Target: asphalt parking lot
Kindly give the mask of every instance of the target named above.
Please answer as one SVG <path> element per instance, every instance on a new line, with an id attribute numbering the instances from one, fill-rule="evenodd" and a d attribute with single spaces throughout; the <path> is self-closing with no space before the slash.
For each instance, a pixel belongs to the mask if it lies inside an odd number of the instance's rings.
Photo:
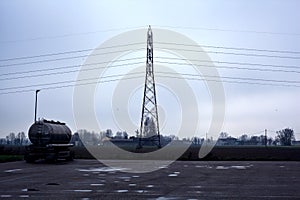
<path id="1" fill-rule="evenodd" d="M 146 173 L 126 173 L 117 168 L 108 167 L 104 165 L 96 160 L 78 160 L 71 162 L 59 162 L 55 164 L 50 164 L 42 162 L 31 164 L 20 161 L 0 164 L 0 197 L 10 199 L 20 198 L 41 199 L 157 199 L 161 200 L 170 199 L 300 199 L 300 162 L 266 161 L 177 161 L 168 166 L 164 166 L 154 172 Z M 123 161 L 115 161 L 121 163 Z"/>

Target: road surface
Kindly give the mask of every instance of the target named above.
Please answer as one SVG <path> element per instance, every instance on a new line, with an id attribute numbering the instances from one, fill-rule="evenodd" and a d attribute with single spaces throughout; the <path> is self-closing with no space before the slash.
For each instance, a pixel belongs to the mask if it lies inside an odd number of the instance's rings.
<path id="1" fill-rule="evenodd" d="M 20 161 L 0 164 L 0 198 L 14 199 L 16 198 L 39 199 L 149 199 L 157 199 L 161 200 L 170 199 L 300 199 L 300 162 L 263 162 L 259 161 L 255 162 L 243 161 L 229 162 L 219 161 L 178 161 L 155 172 L 138 174 L 121 172 L 116 168 L 109 168 L 95 160 L 76 160 L 72 162 L 61 162 L 54 164 L 41 163 L 30 164 Z"/>

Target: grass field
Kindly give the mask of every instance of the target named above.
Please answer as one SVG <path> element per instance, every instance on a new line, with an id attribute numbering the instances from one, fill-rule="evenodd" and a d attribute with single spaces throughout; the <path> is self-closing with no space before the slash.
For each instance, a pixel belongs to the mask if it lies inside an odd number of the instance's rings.
<path id="1" fill-rule="evenodd" d="M 18 161 L 23 160 L 23 156 L 21 155 L 0 155 L 0 163 L 7 162 Z"/>
<path id="2" fill-rule="evenodd" d="M 269 147 L 261 146 L 215 146 L 209 154 L 205 157 L 200 159 L 198 156 L 200 146 L 192 146 L 183 153 L 178 160 L 204 160 L 227 161 L 238 161 L 249 160 L 284 161 L 300 161 L 300 146 L 267 146 Z M 0 146 L 0 162 L 5 162 L 9 161 L 22 160 L 25 153 L 25 148 L 18 146 Z M 76 159 L 95 159 L 84 147 L 72 147 L 73 152 L 74 151 Z M 94 149 L 101 148 L 106 151 L 99 151 L 101 152 L 106 152 L 106 154 L 101 156 L 106 159 L 127 159 L 122 157 L 114 151 L 110 151 L 110 147 L 103 147 L 93 146 Z M 124 147 L 122 148 L 135 153 L 144 153 L 153 151 L 157 150 L 157 147 L 146 147 L 142 149 L 137 150 L 136 148 L 131 146 L 132 147 Z M 170 149 L 167 155 L 162 155 L 162 157 L 157 157 L 154 159 L 165 159 L 172 158 L 173 151 L 178 147 L 175 146 Z M 147 156 L 144 157 L 147 159 Z"/>
<path id="3" fill-rule="evenodd" d="M 300 161 L 300 147 L 292 146 L 287 147 L 279 146 L 271 146 L 267 147 L 261 146 L 218 146 L 214 147 L 210 153 L 205 157 L 201 159 L 197 156 L 200 148 L 199 146 L 192 146 L 177 160 L 207 160 L 224 161 L 237 160 L 235 161 L 251 160 L 256 161 L 254 160 L 279 161 Z M 93 158 L 89 152 L 85 148 L 81 147 L 73 147 L 75 154 L 75 158 Z M 115 154 L 111 153 L 104 158 L 108 159 L 121 159 Z M 143 152 L 143 150 L 130 149 L 130 151 L 135 152 Z M 144 150 L 145 152 L 149 152 L 149 148 Z M 152 149 L 156 150 L 157 148 Z"/>

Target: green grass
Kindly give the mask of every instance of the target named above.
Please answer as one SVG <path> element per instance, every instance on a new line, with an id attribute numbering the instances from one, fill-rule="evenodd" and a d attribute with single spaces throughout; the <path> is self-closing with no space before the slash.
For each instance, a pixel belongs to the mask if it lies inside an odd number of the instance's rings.
<path id="1" fill-rule="evenodd" d="M 19 161 L 23 160 L 23 156 L 21 155 L 0 155 L 0 163 L 9 162 L 15 161 Z"/>

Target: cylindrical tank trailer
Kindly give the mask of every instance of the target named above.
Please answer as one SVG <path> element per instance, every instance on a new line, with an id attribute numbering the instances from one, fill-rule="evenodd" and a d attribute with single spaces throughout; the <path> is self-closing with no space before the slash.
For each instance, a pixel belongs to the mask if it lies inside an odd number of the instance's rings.
<path id="1" fill-rule="evenodd" d="M 28 136 L 32 144 L 26 147 L 25 161 L 29 162 L 33 162 L 39 159 L 45 159 L 51 161 L 55 161 L 58 159 L 62 159 L 73 160 L 73 154 L 69 148 L 74 145 L 69 144 L 72 136 L 71 131 L 66 124 L 56 121 L 50 121 L 43 119 L 38 121 L 31 125 L 28 132 Z"/>
<path id="2" fill-rule="evenodd" d="M 37 145 L 59 144 L 67 144 L 70 142 L 71 138 L 71 131 L 65 124 L 65 123 L 51 121 L 43 120 L 42 121 L 38 121 L 30 126 L 28 133 L 28 136 L 32 144 Z"/>

